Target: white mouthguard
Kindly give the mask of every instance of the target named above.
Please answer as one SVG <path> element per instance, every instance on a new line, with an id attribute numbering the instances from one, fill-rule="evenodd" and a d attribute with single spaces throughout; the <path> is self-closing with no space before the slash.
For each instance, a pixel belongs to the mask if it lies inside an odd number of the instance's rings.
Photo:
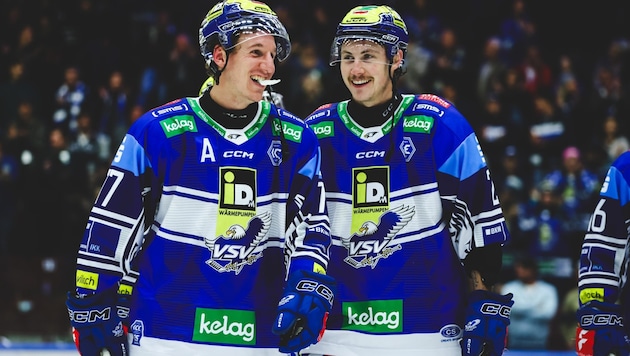
<path id="1" fill-rule="evenodd" d="M 258 80 L 258 81 L 260 84 L 265 86 L 274 85 L 280 82 L 282 80 L 278 79 L 271 79 L 269 80 Z"/>

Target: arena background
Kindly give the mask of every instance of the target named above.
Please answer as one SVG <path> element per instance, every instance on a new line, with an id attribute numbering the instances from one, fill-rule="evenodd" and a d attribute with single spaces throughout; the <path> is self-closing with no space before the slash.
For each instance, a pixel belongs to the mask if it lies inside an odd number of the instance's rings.
<path id="1" fill-rule="evenodd" d="M 76 355 L 71 340 L 65 305 L 65 293 L 73 288 L 75 254 L 92 200 L 111 156 L 110 146 L 116 146 L 121 131 L 141 112 L 175 98 L 195 95 L 205 76 L 197 42 L 198 25 L 213 2 L 193 0 L 165 1 L 137 0 L 0 0 L 0 107 L 0 143 L 20 161 L 20 172 L 10 184 L 0 180 L 0 355 Z M 457 93 L 457 105 L 476 127 L 482 127 L 484 102 L 477 96 L 476 85 L 486 43 L 491 38 L 520 41 L 519 34 L 505 33 L 502 26 L 511 20 L 525 22 L 533 27 L 522 44 L 536 43 L 542 59 L 551 70 L 554 83 L 561 77 L 559 59 L 565 55 L 573 60 L 573 74 L 581 86 L 584 108 L 589 109 L 587 98 L 597 94 L 598 84 L 594 77 L 595 68 L 607 58 L 612 43 L 618 44 L 624 55 L 618 66 L 619 96 L 611 106 L 621 124 L 621 133 L 630 138 L 628 89 L 629 77 L 630 2 L 626 0 L 575 1 L 565 0 L 399 0 L 380 2 L 392 5 L 407 19 L 417 19 L 418 23 L 407 23 L 417 31 L 419 47 L 439 53 L 439 36 L 446 27 L 457 33 L 459 48 L 465 54 L 462 65 L 437 78 L 430 73 L 420 73 L 419 82 L 402 84 L 404 90 L 418 83 L 423 91 L 444 94 L 450 85 Z M 327 66 L 328 51 L 335 27 L 345 12 L 363 2 L 326 0 L 298 1 L 267 1 L 278 13 L 287 27 L 293 43 L 292 59 L 278 67 L 276 77 L 284 80 L 275 88 L 284 95 L 287 108 L 300 116 L 305 116 L 320 104 L 348 97 L 336 70 Z M 57 128 L 69 124 L 74 109 L 60 105 L 56 100 L 58 91 L 63 85 L 67 68 L 75 68 L 86 87 L 86 99 L 77 110 L 91 115 L 95 125 L 101 124 L 101 156 L 88 158 L 78 167 L 69 168 L 59 157 L 71 150 L 74 129 L 69 126 L 60 131 L 69 144 L 60 148 L 54 144 L 51 133 Z M 561 297 L 575 288 L 575 265 L 580 241 L 574 241 L 569 255 L 549 255 L 539 259 L 542 277 L 556 286 Z M 602 118 L 590 115 L 597 112 L 593 109 L 574 116 L 565 143 L 586 149 Z M 18 107 L 25 102 L 29 102 L 37 124 L 27 124 L 26 134 L 15 141 L 10 129 L 13 121 L 19 119 Z M 505 355 L 568 355 L 574 353 L 553 339 L 547 350 L 530 351 L 509 350 Z M 124 94 L 113 104 L 110 83 L 113 73 L 118 73 L 124 84 Z M 503 282 L 511 279 L 512 257 L 520 251 L 516 248 L 506 253 Z M 522 59 L 515 51 L 506 50 L 505 65 L 517 67 Z M 512 10 L 515 1 L 523 1 L 526 13 L 514 20 Z M 528 147 L 516 145 L 515 149 L 526 163 L 529 157 Z M 13 76 L 17 63 L 24 70 L 18 81 Z M 489 164 L 497 166 L 504 150 L 501 146 L 497 160 L 490 158 Z M 603 170 L 606 166 L 600 161 L 594 168 Z M 548 88 L 552 96 L 556 94 L 554 84 Z M 419 23 L 430 25 L 421 31 Z"/>

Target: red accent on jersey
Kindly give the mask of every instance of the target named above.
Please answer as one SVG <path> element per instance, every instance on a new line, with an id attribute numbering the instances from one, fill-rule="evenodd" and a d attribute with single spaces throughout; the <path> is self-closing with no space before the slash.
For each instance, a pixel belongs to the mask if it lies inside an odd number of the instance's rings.
<path id="1" fill-rule="evenodd" d="M 436 103 L 446 108 L 448 108 L 452 105 L 448 103 L 448 102 L 436 95 L 432 94 L 422 94 L 418 95 L 419 100 L 420 99 L 431 101 Z"/>

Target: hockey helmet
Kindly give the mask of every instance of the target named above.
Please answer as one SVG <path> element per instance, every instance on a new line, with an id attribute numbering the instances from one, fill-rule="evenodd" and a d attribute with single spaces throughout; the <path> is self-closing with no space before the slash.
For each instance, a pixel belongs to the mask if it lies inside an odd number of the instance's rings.
<path id="1" fill-rule="evenodd" d="M 367 6 L 358 6 L 349 11 L 344 17 L 338 26 L 336 32 L 331 48 L 330 57 L 330 65 L 333 66 L 341 61 L 341 47 L 344 42 L 349 41 L 370 40 L 385 47 L 387 59 L 391 62 L 394 56 L 401 50 L 403 51 L 403 57 L 406 52 L 409 40 L 406 26 L 400 15 L 392 8 L 386 5 L 369 5 Z"/>
<path id="2" fill-rule="evenodd" d="M 289 56 L 291 45 L 287 31 L 271 8 L 263 2 L 251 0 L 225 0 L 218 3 L 209 10 L 202 22 L 199 31 L 199 41 L 201 53 L 208 68 L 212 67 L 212 56 L 215 45 L 219 44 L 227 51 L 233 49 L 239 42 L 239 34 L 250 34 L 271 35 L 275 37 L 276 45 L 276 57 L 278 61 L 283 61 Z"/>

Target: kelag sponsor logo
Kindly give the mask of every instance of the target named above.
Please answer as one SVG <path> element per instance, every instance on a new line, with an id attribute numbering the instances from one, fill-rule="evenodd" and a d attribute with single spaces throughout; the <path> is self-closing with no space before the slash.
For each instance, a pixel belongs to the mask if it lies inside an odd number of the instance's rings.
<path id="1" fill-rule="evenodd" d="M 279 135 L 282 133 L 285 138 L 296 143 L 300 143 L 302 135 L 303 128 L 297 125 L 292 124 L 286 121 L 274 120 L 273 125 L 273 129 L 274 135 Z"/>
<path id="2" fill-rule="evenodd" d="M 331 137 L 334 136 L 334 125 L 332 121 L 325 121 L 318 124 L 312 125 L 310 126 L 311 128 L 319 139 L 327 137 Z"/>
<path id="3" fill-rule="evenodd" d="M 373 300 L 362 302 L 343 302 L 342 306 L 344 318 L 342 329 L 351 330 L 364 331 L 374 333 L 389 333 L 402 332 L 403 314 L 403 304 L 402 300 Z"/>
<path id="4" fill-rule="evenodd" d="M 193 117 L 188 115 L 183 116 L 177 116 L 167 119 L 160 121 L 160 124 L 165 134 L 168 138 L 187 132 L 197 132 L 197 128 Z"/>
<path id="5" fill-rule="evenodd" d="M 432 117 L 421 115 L 417 116 L 413 116 L 404 118 L 403 127 L 405 132 L 429 133 L 433 125 L 434 121 Z"/>
<path id="6" fill-rule="evenodd" d="M 218 343 L 238 345 L 256 345 L 255 320 L 255 313 L 252 311 L 225 309 L 217 309 L 197 308 L 196 311 L 193 335 L 193 341 L 213 343 Z"/>

